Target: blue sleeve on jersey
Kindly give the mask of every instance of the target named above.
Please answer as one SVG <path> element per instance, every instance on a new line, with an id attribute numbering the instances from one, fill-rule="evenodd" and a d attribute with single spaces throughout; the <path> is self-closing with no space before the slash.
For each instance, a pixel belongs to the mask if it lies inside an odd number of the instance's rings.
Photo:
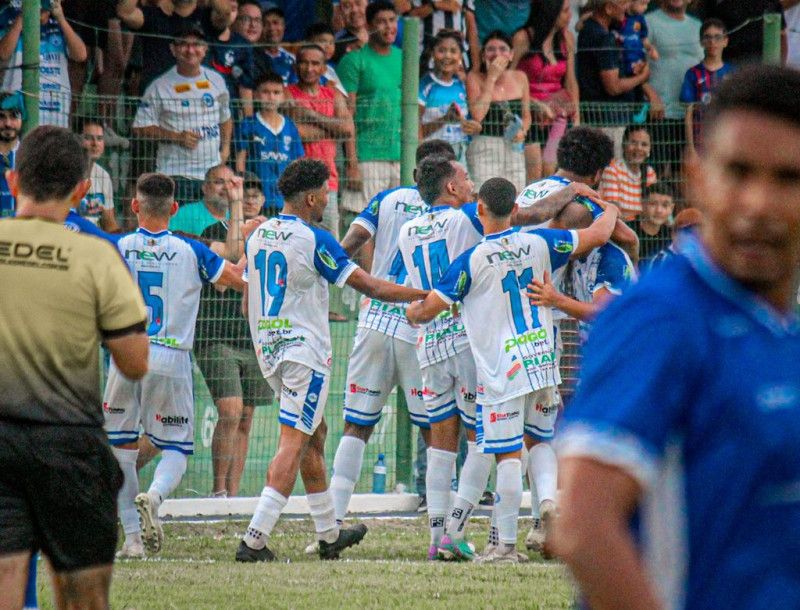
<path id="1" fill-rule="evenodd" d="M 468 293 L 471 287 L 471 280 L 470 261 L 475 245 L 457 257 L 450 266 L 445 274 L 433 288 L 441 298 L 449 304 L 463 300 Z"/>
<path id="2" fill-rule="evenodd" d="M 477 202 L 473 202 L 464 205 L 460 208 L 462 212 L 466 214 L 476 231 L 483 237 L 484 234 L 483 226 L 479 219 L 477 209 Z"/>
<path id="3" fill-rule="evenodd" d="M 584 196 L 577 196 L 573 201 L 579 203 L 585 207 L 591 212 L 593 221 L 603 214 L 603 209 L 595 202 L 589 198 Z"/>
<path id="4" fill-rule="evenodd" d="M 566 265 L 575 249 L 574 234 L 571 230 L 549 229 L 537 229 L 530 232 L 544 239 L 549 249 L 552 270 L 558 269 Z"/>
<path id="5" fill-rule="evenodd" d="M 204 284 L 215 282 L 219 277 L 225 262 L 222 258 L 212 251 L 204 244 L 193 239 L 180 236 L 176 236 L 190 245 L 196 256 L 198 261 L 198 275 Z"/>
<path id="6" fill-rule="evenodd" d="M 383 192 L 381 192 L 372 198 L 372 199 L 362 212 L 357 217 L 372 227 L 373 233 L 377 231 L 379 220 L 379 210 Z"/>
<path id="7" fill-rule="evenodd" d="M 623 252 L 613 245 L 607 244 L 600 249 L 601 258 L 597 271 L 596 282 L 595 286 L 591 287 L 592 292 L 600 287 L 605 287 L 614 294 L 619 295 L 630 285 L 632 277 L 632 270 L 630 265 Z"/>
<path id="8" fill-rule="evenodd" d="M 694 71 L 690 69 L 686 71 L 681 89 L 679 98 L 680 102 L 687 103 L 697 102 L 696 90 L 694 84 Z"/>
<path id="9" fill-rule="evenodd" d="M 71 209 L 64 222 L 65 227 L 76 232 L 85 233 L 103 239 L 115 246 L 124 235 L 106 233 L 100 229 L 90 221 L 82 217 Z"/>
<path id="10" fill-rule="evenodd" d="M 315 237 L 314 265 L 316 269 L 325 280 L 332 284 L 336 285 L 339 281 L 342 275 L 350 270 L 355 265 L 333 236 L 325 230 L 311 227 Z"/>

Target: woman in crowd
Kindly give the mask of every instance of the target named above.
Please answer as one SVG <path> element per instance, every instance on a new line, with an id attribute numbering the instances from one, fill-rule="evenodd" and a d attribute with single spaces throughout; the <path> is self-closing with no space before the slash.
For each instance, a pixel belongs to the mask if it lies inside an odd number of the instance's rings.
<path id="1" fill-rule="evenodd" d="M 573 36 L 567 29 L 572 15 L 570 0 L 532 0 L 529 20 L 512 37 L 513 56 L 511 66 L 525 73 L 528 79 L 531 99 L 546 104 L 552 113 L 553 119 L 544 118 L 533 123 L 525 147 L 526 175 L 529 183 L 554 173 L 556 169 L 556 152 L 558 143 L 565 132 L 570 121 L 574 125 L 579 124 L 579 93 L 575 70 L 575 44 Z"/>
<path id="2" fill-rule="evenodd" d="M 482 131 L 480 122 L 467 118 L 468 112 L 466 88 L 459 74 L 463 69 L 462 39 L 459 33 L 453 30 L 441 30 L 436 35 L 432 46 L 433 70 L 424 75 L 420 82 L 419 94 L 421 139 L 442 139 L 452 144 L 459 162 L 466 163 L 466 149 L 470 137 Z"/>
<path id="3" fill-rule="evenodd" d="M 621 210 L 622 217 L 626 220 L 631 220 L 641 213 L 643 194 L 647 188 L 656 183 L 657 179 L 654 169 L 645 163 L 650 154 L 651 140 L 649 132 L 643 124 L 632 124 L 625 128 L 623 135 L 623 158 L 613 160 L 603 173 L 600 186 L 600 194 L 606 201 L 616 204 Z"/>
<path id="4" fill-rule="evenodd" d="M 526 185 L 523 150 L 524 140 L 531 123 L 529 81 L 522 71 L 509 69 L 512 56 L 510 37 L 500 31 L 494 31 L 487 36 L 482 49 L 480 66 L 470 72 L 467 77 L 467 98 L 471 117 L 482 124 L 481 133 L 474 137 L 467 153 L 470 171 L 476 190 L 488 179 L 495 176 L 503 176 L 512 182 L 518 191 Z"/>

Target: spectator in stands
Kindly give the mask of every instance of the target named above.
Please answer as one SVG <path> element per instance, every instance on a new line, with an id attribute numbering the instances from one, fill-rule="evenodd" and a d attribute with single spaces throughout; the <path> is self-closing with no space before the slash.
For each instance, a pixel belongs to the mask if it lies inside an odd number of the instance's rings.
<path id="1" fill-rule="evenodd" d="M 238 494 L 246 459 L 253 414 L 256 405 L 267 405 L 272 402 L 273 393 L 260 371 L 251 340 L 248 322 L 241 312 L 241 296 L 230 291 L 220 292 L 210 285 L 203 287 L 197 320 L 195 342 L 195 357 L 219 414 L 212 439 L 213 495 L 229 498 Z M 212 242 L 212 247 L 228 245 L 223 254 L 230 262 L 238 262 L 243 249 L 242 223 L 223 219 L 207 227 L 201 232 L 201 237 Z M 240 188 L 233 181 L 224 190 L 233 210 L 237 198 L 245 221 L 259 215 L 263 204 L 263 195 L 261 183 L 257 176 L 247 173 Z"/>
<path id="2" fill-rule="evenodd" d="M 509 38 L 525 24 L 529 16 L 531 8 L 531 0 L 508 0 L 500 3 L 494 0 L 467 0 L 464 4 L 464 11 L 467 39 L 470 56 L 470 68 L 475 69 L 481 63 L 481 40 L 486 46 L 489 34 L 496 31 L 503 31 Z"/>
<path id="3" fill-rule="evenodd" d="M 528 78 L 531 99 L 547 104 L 555 117 L 552 121 L 544 119 L 532 123 L 525 147 L 526 173 L 526 182 L 530 183 L 553 174 L 556 169 L 556 155 L 558 144 L 566 130 L 569 122 L 576 126 L 580 122 L 578 108 L 580 97 L 575 71 L 575 39 L 567 29 L 572 13 L 569 0 L 534 0 L 531 4 L 531 12 L 526 24 L 516 32 L 512 38 L 513 57 L 510 66 L 524 72 Z"/>
<path id="4" fill-rule="evenodd" d="M 0 171 L 0 219 L 14 215 L 16 206 L 14 197 L 11 193 L 6 178 L 6 171 L 14 169 L 16 153 L 20 143 L 20 135 L 22 127 L 22 99 L 20 94 L 3 92 L 0 96 L 0 160 L 2 164 L 2 171 Z"/>
<path id="5" fill-rule="evenodd" d="M 254 70 L 253 77 L 254 81 L 265 74 L 272 71 L 272 63 L 268 55 L 264 52 L 262 40 L 263 32 L 263 15 L 261 6 L 257 0 L 241 0 L 239 3 L 237 16 L 232 28 L 237 33 L 248 41 L 253 47 L 253 54 Z"/>
<path id="6" fill-rule="evenodd" d="M 66 19 L 60 0 L 45 0 L 41 2 L 40 33 L 40 59 L 39 124 L 69 127 L 71 100 L 71 87 L 68 70 L 68 58 L 76 62 L 85 62 L 87 58 L 87 50 L 84 43 Z M 18 12 L 17 16 L 0 37 L 0 64 L 5 70 L 0 88 L 4 91 L 21 91 L 23 58 L 22 14 Z"/>
<path id="7" fill-rule="evenodd" d="M 252 99 L 255 69 L 253 48 L 247 39 L 231 29 L 238 15 L 238 0 L 229 0 L 228 11 L 222 11 L 212 7 L 211 22 L 215 30 L 221 30 L 219 34 L 209 38 L 209 50 L 205 59 L 205 63 L 222 75 L 228 88 L 232 110 L 236 116 L 250 116 L 252 112 Z"/>
<path id="8" fill-rule="evenodd" d="M 635 232 L 639 239 L 639 270 L 648 269 L 653 256 L 668 246 L 671 240 L 672 232 L 670 226 L 670 222 L 675 206 L 674 191 L 670 183 L 660 182 L 647 188 L 642 203 L 642 214 L 629 222 L 629 227 Z"/>
<path id="9" fill-rule="evenodd" d="M 463 9 L 463 0 L 409 0 L 413 7 L 406 16 L 420 18 L 422 22 L 422 29 L 420 36 L 421 65 L 426 69 L 432 56 L 433 47 L 437 42 L 436 36 L 441 30 L 455 31 L 461 40 L 459 46 L 463 49 L 466 44 L 466 32 L 465 13 Z"/>
<path id="10" fill-rule="evenodd" d="M 469 167 L 476 191 L 490 177 L 502 176 L 514 183 L 518 191 L 525 185 L 525 167 L 523 151 L 523 144 L 531 123 L 529 82 L 526 75 L 521 71 L 508 69 L 512 58 L 511 37 L 499 30 L 489 34 L 481 53 L 481 62 L 468 74 L 466 85 L 470 113 L 473 119 L 480 122 L 482 126 L 481 132 L 473 138 L 468 150 Z"/>
<path id="11" fill-rule="evenodd" d="M 784 10 L 784 14 L 786 22 L 786 29 L 787 51 L 786 65 L 795 69 L 800 69 L 800 0 L 782 0 L 781 5 Z"/>
<path id="12" fill-rule="evenodd" d="M 644 272 L 653 270 L 679 254 L 682 241 L 691 235 L 692 231 L 701 224 L 703 219 L 702 214 L 698 209 L 691 207 L 682 209 L 675 217 L 672 227 L 672 240 L 668 246 L 655 254 L 652 258 L 647 268 L 641 267 L 639 271 Z"/>
<path id="13" fill-rule="evenodd" d="M 650 74 L 650 67 L 645 61 L 635 67 L 636 75 L 625 77 L 625 60 L 623 52 L 611 30 L 612 26 L 617 26 L 623 22 L 629 0 L 595 0 L 590 15 L 583 24 L 578 37 L 577 62 L 577 78 L 580 90 L 581 102 L 594 102 L 616 106 L 584 110 L 584 119 L 589 122 L 604 125 L 618 126 L 630 122 L 630 108 L 622 104 L 629 104 L 635 101 L 635 89 L 648 81 Z"/>
<path id="14" fill-rule="evenodd" d="M 82 147 L 88 152 L 90 167 L 89 177 L 91 185 L 89 190 L 81 202 L 78 213 L 107 232 L 116 232 L 119 228 L 115 215 L 113 187 L 110 175 L 98 162 L 105 152 L 105 140 L 104 127 L 100 120 L 87 119 L 83 122 L 81 128 Z"/>
<path id="15" fill-rule="evenodd" d="M 227 165 L 216 165 L 207 170 L 202 186 L 202 200 L 181 206 L 170 221 L 170 230 L 183 232 L 192 235 L 199 236 L 208 227 L 218 222 L 226 222 L 233 207 L 231 195 L 234 173 Z"/>
<path id="16" fill-rule="evenodd" d="M 345 28 L 336 34 L 336 42 L 333 62 L 337 64 L 348 53 L 361 48 L 369 41 L 369 32 L 367 28 L 366 11 L 368 0 L 342 0 L 339 5 Z"/>
<path id="17" fill-rule="evenodd" d="M 294 69 L 295 59 L 294 55 L 281 46 L 285 31 L 285 15 L 282 9 L 274 6 L 264 11 L 263 16 L 263 27 L 262 40 L 265 45 L 262 51 L 270 61 L 272 70 L 282 76 L 285 85 L 296 82 L 296 74 Z"/>
<path id="18" fill-rule="evenodd" d="M 145 92 L 133 124 L 134 134 L 158 143 L 157 170 L 172 177 L 176 184 L 176 200 L 181 204 L 199 199 L 202 182 L 207 168 L 228 161 L 233 127 L 229 105 L 229 95 L 223 78 L 219 73 L 202 65 L 207 48 L 201 28 L 190 24 L 179 32 L 170 47 L 177 64 L 151 83 Z"/>
<path id="19" fill-rule="evenodd" d="M 320 80 L 320 84 L 331 86 L 339 90 L 345 97 L 347 94 L 331 61 L 335 52 L 335 37 L 333 29 L 328 24 L 321 22 L 310 25 L 306 32 L 306 40 L 310 43 L 318 45 L 325 52 L 326 70 Z"/>
<path id="20" fill-rule="evenodd" d="M 356 140 L 345 145 L 347 182 L 341 208 L 356 214 L 360 213 L 374 195 L 383 190 L 398 186 L 400 181 L 400 131 L 398 127 L 401 121 L 402 54 L 393 44 L 397 35 L 397 14 L 391 2 L 379 0 L 367 6 L 367 23 L 371 32 L 367 45 L 346 55 L 337 66 L 340 78 L 348 94 L 348 101 L 356 124 Z"/>
<path id="21" fill-rule="evenodd" d="M 621 211 L 621 217 L 627 220 L 635 218 L 642 210 L 642 204 L 643 194 L 647 188 L 656 183 L 657 179 L 654 169 L 645 163 L 650 154 L 651 146 L 651 139 L 647 128 L 642 124 L 632 124 L 625 128 L 623 136 L 623 155 L 621 159 L 615 158 L 603 172 L 599 189 L 600 194 L 603 199 L 618 206 Z"/>
<path id="22" fill-rule="evenodd" d="M 279 109 L 286 98 L 283 79 L 277 72 L 262 76 L 256 83 L 254 95 L 255 112 L 254 116 L 248 117 L 238 125 L 235 141 L 236 159 L 236 169 L 240 174 L 246 170 L 255 174 L 262 180 L 266 202 L 265 207 L 267 216 L 275 216 L 283 207 L 283 199 L 277 188 L 277 182 L 283 171 L 290 162 L 305 155 L 299 131 L 292 119 L 280 113 Z"/>
<path id="23" fill-rule="evenodd" d="M 339 179 L 335 161 L 337 142 L 354 138 L 355 128 L 344 96 L 334 87 L 320 85 L 320 81 L 326 69 L 326 56 L 322 48 L 315 44 L 306 44 L 298 50 L 296 67 L 298 83 L 286 87 L 288 96 L 293 102 L 289 113 L 296 123 L 307 157 L 322 160 L 329 169 L 330 175 L 328 182 L 328 204 L 323 213 L 323 225 L 338 239 L 339 237 L 339 217 L 338 194 Z"/>
<path id="24" fill-rule="evenodd" d="M 659 9 L 647 14 L 650 41 L 659 49 L 659 58 L 651 63 L 651 87 L 656 90 L 665 106 L 664 118 L 652 126 L 653 146 L 653 160 L 662 179 L 669 179 L 677 176 L 686 136 L 684 130 L 684 110 L 679 101 L 681 87 L 686 70 L 701 61 L 702 55 L 698 34 L 701 23 L 686 13 L 689 0 L 661 0 Z"/>
<path id="25" fill-rule="evenodd" d="M 432 47 L 434 68 L 421 79 L 419 89 L 420 119 L 420 127 L 422 138 L 428 140 L 434 139 L 445 140 L 451 144 L 458 160 L 463 166 L 466 162 L 466 153 L 470 137 L 481 132 L 481 123 L 470 118 L 465 85 L 458 74 L 462 66 L 462 38 L 458 32 L 451 30 L 441 30 L 436 35 Z"/>
<path id="26" fill-rule="evenodd" d="M 784 13 L 784 8 L 791 6 L 791 2 L 776 0 L 748 0 L 744 3 L 740 0 L 702 0 L 700 14 L 703 19 L 718 18 L 724 22 L 729 32 L 733 32 L 726 54 L 728 62 L 739 64 L 751 61 L 759 61 L 763 54 L 763 39 L 764 27 L 761 17 L 767 13 L 778 13 L 781 18 L 781 61 L 785 63 L 788 55 L 787 23 Z"/>
<path id="27" fill-rule="evenodd" d="M 696 154 L 696 149 L 702 146 L 702 133 L 704 109 L 710 100 L 710 96 L 722 80 L 733 71 L 733 65 L 724 62 L 723 53 L 728 44 L 728 37 L 725 23 L 715 18 L 705 19 L 700 30 L 700 39 L 704 55 L 703 61 L 686 71 L 679 101 L 687 105 L 685 111 L 685 125 L 687 140 L 687 150 L 690 155 Z"/>

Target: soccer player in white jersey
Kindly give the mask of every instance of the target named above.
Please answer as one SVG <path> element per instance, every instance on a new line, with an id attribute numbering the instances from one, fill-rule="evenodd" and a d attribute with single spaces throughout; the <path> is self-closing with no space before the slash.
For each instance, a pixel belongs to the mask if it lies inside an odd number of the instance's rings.
<path id="1" fill-rule="evenodd" d="M 117 246 L 142 292 L 148 312 L 148 333 L 151 346 L 148 374 L 139 382 L 129 381 L 112 363 L 104 396 L 105 428 L 114 453 L 124 474 L 124 483 L 119 495 L 119 513 L 126 539 L 121 552 L 122 556 L 142 557 L 145 547 L 150 554 L 159 552 L 164 537 L 157 514 L 161 503 L 178 485 L 186 469 L 188 455 L 193 453 L 194 404 L 190 356 L 202 285 L 206 283 L 243 289 L 242 269 L 228 263 L 197 241 L 177 236 L 168 231 L 169 220 L 179 208 L 174 198 L 174 181 L 162 174 L 144 174 L 138 179 L 132 208 L 140 223 L 137 231 L 120 239 Z M 163 451 L 148 492 L 140 494 L 136 465 L 140 424 L 151 443 Z"/>
<path id="2" fill-rule="evenodd" d="M 497 461 L 496 504 L 499 544 L 481 560 L 517 563 L 516 541 L 519 510 L 522 494 L 521 451 L 524 437 L 528 448 L 546 447 L 551 457 L 548 467 L 538 470 L 532 480 L 542 501 L 553 507 L 547 511 L 547 518 L 555 517 L 556 459 L 547 442 L 553 437 L 557 408 L 555 388 L 561 379 L 554 356 L 551 308 L 531 306 L 526 295 L 527 284 L 565 265 L 570 258 L 584 254 L 608 240 L 619 212 L 612 206 L 590 227 L 581 231 L 538 230 L 531 232 L 521 232 L 511 228 L 510 217 L 516 206 L 514 184 L 503 178 L 491 178 L 480 188 L 477 209 L 486 236 L 477 244 L 459 256 L 424 301 L 410 304 L 406 311 L 411 323 L 429 322 L 459 302 L 463 303 L 462 317 L 476 363 L 478 381 L 476 426 L 479 448 L 485 454 L 494 454 Z"/>
<path id="3" fill-rule="evenodd" d="M 492 462 L 477 450 L 475 439 L 475 405 L 476 387 L 475 364 L 460 315 L 455 310 L 446 312 L 418 331 L 417 356 L 422 370 L 423 396 L 431 426 L 426 485 L 431 543 L 428 554 L 430 560 L 440 559 L 440 546 L 448 559 L 451 554 L 463 560 L 472 559 L 472 550 L 462 538 L 451 550 L 450 541 L 444 539 L 452 476 L 455 465 L 461 421 L 465 424 L 468 442 L 468 453 L 461 472 L 458 495 L 452 513 L 458 517 L 450 527 L 451 531 L 462 530 L 472 508 L 478 501 L 485 488 Z M 463 166 L 445 157 L 435 156 L 424 160 L 418 169 L 417 178 L 420 195 L 431 208 L 424 214 L 401 227 L 398 243 L 408 278 L 413 286 L 428 290 L 439 281 L 455 258 L 480 241 L 482 230 L 472 198 L 473 184 Z"/>
<path id="4" fill-rule="evenodd" d="M 278 187 L 285 200 L 283 213 L 261 224 L 246 243 L 248 293 L 245 301 L 255 347 L 262 373 L 280 398 L 280 435 L 278 449 L 269 466 L 266 483 L 247 531 L 236 553 L 236 560 L 242 562 L 272 561 L 276 557 L 265 544 L 288 500 L 300 471 L 318 539 L 318 551 L 321 559 L 336 559 L 342 550 L 360 542 L 367 530 L 363 524 L 344 529 L 336 523 L 332 498 L 326 483 L 324 444 L 327 429 L 323 416 L 330 381 L 331 349 L 328 315 L 328 282 L 340 286 L 348 285 L 372 298 L 385 302 L 408 302 L 428 293 L 372 277 L 353 263 L 332 235 L 326 231 L 311 226 L 310 222 L 320 222 L 328 200 L 327 181 L 330 173 L 322 161 L 304 158 L 290 163 L 279 180 Z"/>
<path id="5" fill-rule="evenodd" d="M 364 298 L 361 304 L 358 327 L 348 365 L 344 407 L 345 428 L 334 459 L 330 487 L 337 521 L 343 520 L 362 468 L 365 446 L 379 420 L 390 393 L 395 386 L 401 386 L 405 395 L 411 422 L 420 428 L 425 442 L 430 442 L 428 417 L 422 397 L 422 379 L 415 349 L 417 330 L 409 325 L 402 305 L 386 303 L 376 299 Z M 342 242 L 343 249 L 352 257 L 371 239 L 375 241 L 371 274 L 377 278 L 398 283 L 405 282 L 406 273 L 396 240 L 404 223 L 424 213 L 427 208 L 416 187 L 400 187 L 380 192 L 353 222 Z M 416 152 L 417 164 L 430 155 L 440 155 L 455 160 L 454 150 L 448 142 L 434 139 L 421 143 Z"/>

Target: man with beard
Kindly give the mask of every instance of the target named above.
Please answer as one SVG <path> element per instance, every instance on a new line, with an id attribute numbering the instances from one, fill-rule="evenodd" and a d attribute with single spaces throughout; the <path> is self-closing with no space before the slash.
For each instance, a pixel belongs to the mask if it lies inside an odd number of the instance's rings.
<path id="1" fill-rule="evenodd" d="M 0 154 L 3 167 L 0 173 L 0 217 L 13 216 L 15 209 L 15 198 L 11 195 L 5 174 L 5 170 L 14 169 L 16 152 L 20 142 L 20 134 L 22 126 L 21 109 L 19 98 L 13 93 L 0 93 Z"/>
<path id="2" fill-rule="evenodd" d="M 241 209 L 241 195 L 237 201 L 232 201 L 230 189 L 234 175 L 232 170 L 228 166 L 222 165 L 216 165 L 207 171 L 201 188 L 203 196 L 202 200 L 182 206 L 170 221 L 170 230 L 183 232 L 194 235 L 201 235 L 207 227 L 219 221 L 226 221 L 230 210 L 232 216 L 237 211 Z M 237 219 L 242 219 L 240 214 Z"/>

